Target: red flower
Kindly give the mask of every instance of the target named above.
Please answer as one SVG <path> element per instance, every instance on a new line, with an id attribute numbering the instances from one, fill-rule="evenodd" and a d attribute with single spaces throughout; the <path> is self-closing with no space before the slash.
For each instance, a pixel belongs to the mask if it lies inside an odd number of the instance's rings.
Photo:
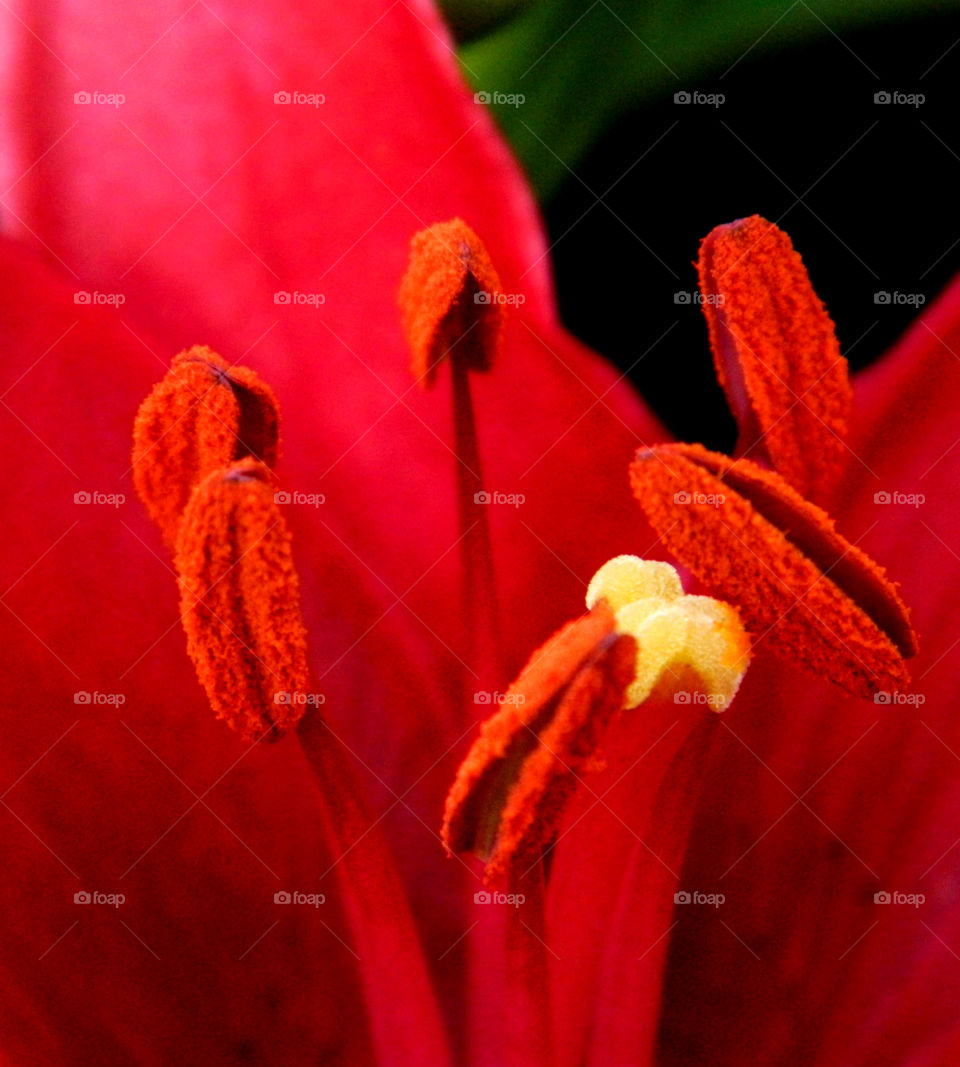
<path id="1" fill-rule="evenodd" d="M 430 979 L 455 1061 L 497 1062 L 504 975 L 496 973 L 494 909 L 476 910 L 476 873 L 445 859 L 436 833 L 443 800 L 479 710 L 469 694 L 505 687 L 535 646 L 578 609 L 583 584 L 606 558 L 655 544 L 627 488 L 626 469 L 636 446 L 665 436 L 613 371 L 562 333 L 552 305 L 546 249 L 526 191 L 487 119 L 458 82 L 443 29 L 426 5 L 355 4 L 344 15 L 210 8 L 132 12 L 106 27 L 95 4 L 9 22 L 8 53 L 23 114 L 5 133 L 6 205 L 16 231 L 2 246 L 6 477 L 4 819 L 3 1049 L 14 1062 L 410 1062 L 403 1052 L 424 1037 L 423 1062 L 443 1062 Z M 559 1061 L 633 1064 L 649 1054 L 658 1025 L 666 1059 L 818 1056 L 826 1063 L 879 1057 L 949 1060 L 952 1017 L 936 993 L 955 980 L 953 763 L 951 595 L 954 585 L 951 416 L 960 336 L 953 291 L 926 314 L 902 347 L 857 384 L 845 483 L 828 501 L 844 532 L 897 574 L 923 640 L 914 670 L 925 707 L 863 705 L 759 655 L 733 712 L 716 724 L 677 729 L 672 707 L 611 749 L 608 769 L 577 791 L 551 873 L 546 927 Z M 282 418 L 280 483 L 304 499 L 287 510 L 312 674 L 329 728 L 322 777 L 293 741 L 251 746 L 216 721 L 185 654 L 170 556 L 132 493 L 129 434 L 136 408 L 179 351 L 200 342 L 257 371 L 276 393 Z M 443 391 L 414 392 L 394 300 L 414 231 L 460 215 L 483 237 L 505 293 L 527 298 L 506 320 L 500 360 L 472 389 L 486 482 L 524 505 L 488 508 L 504 651 L 489 676 L 475 679 L 461 617 L 451 416 Z M 671 934 L 673 873 L 680 874 L 695 783 L 708 743 L 703 802 L 679 884 L 726 895 L 725 911 L 688 908 Z M 419 978 L 400 892 L 373 862 L 389 841 L 424 943 Z M 923 892 L 925 909 L 873 905 L 873 892 Z M 926 495 L 924 510 L 872 504 L 874 493 Z M 416 1024 L 389 1015 L 391 990 L 418 1012 Z M 317 904 L 276 902 L 274 894 L 298 893 Z M 93 28 L 105 47 L 89 58 Z"/>

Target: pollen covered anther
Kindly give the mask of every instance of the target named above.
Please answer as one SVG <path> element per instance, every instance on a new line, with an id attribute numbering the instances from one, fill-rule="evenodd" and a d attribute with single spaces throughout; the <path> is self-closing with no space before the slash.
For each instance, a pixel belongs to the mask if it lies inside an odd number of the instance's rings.
<path id="1" fill-rule="evenodd" d="M 758 215 L 716 227 L 701 243 L 698 265 L 703 311 L 707 321 L 717 375 L 739 427 L 738 453 L 770 466 L 803 495 L 811 499 L 821 498 L 835 482 L 845 456 L 844 442 L 852 399 L 847 362 L 842 355 L 832 322 L 787 234 Z"/>
<path id="2" fill-rule="evenodd" d="M 463 658 L 471 660 L 471 672 L 487 676 L 497 671 L 500 627 L 489 508 L 485 506 L 489 487 L 485 484 L 470 380 L 473 372 L 490 370 L 501 344 L 504 314 L 500 279 L 481 240 L 459 217 L 421 231 L 412 238 L 409 266 L 397 294 L 411 357 L 410 368 L 415 381 L 425 390 L 434 386 L 440 363 L 449 362 L 453 424 L 453 453 L 462 580 Z"/>
<path id="3" fill-rule="evenodd" d="M 757 642 L 768 644 L 774 652 L 868 700 L 877 692 L 903 689 L 909 681 L 904 659 L 916 651 L 916 641 L 904 603 L 881 567 L 837 532 L 830 516 L 793 490 L 782 477 L 743 458 L 735 461 L 697 445 L 663 445 L 640 450 L 631 468 L 631 482 L 636 499 L 668 549 L 714 593 L 735 605 Z"/>
<path id="4" fill-rule="evenodd" d="M 196 346 L 177 354 L 166 377 L 156 385 L 140 407 L 134 424 L 133 477 L 138 493 L 170 546 L 175 547 L 180 518 L 195 486 L 210 473 L 249 455 L 272 467 L 276 461 L 278 442 L 278 411 L 273 392 L 251 368 L 230 365 L 208 347 Z"/>
<path id="5" fill-rule="evenodd" d="M 190 657 L 214 712 L 250 740 L 268 731 L 271 740 L 296 723 L 305 709 L 309 685 L 305 629 L 300 610 L 298 581 L 291 556 L 290 537 L 275 497 L 274 483 L 268 468 L 251 457 L 211 475 L 194 490 L 181 522 L 176 555 L 181 594 L 181 613 Z"/>
<path id="6" fill-rule="evenodd" d="M 470 370 L 489 371 L 500 347 L 504 315 L 500 280 L 482 241 L 466 223 L 458 219 L 436 224 L 416 234 L 412 240 L 410 262 L 398 294 L 404 328 L 411 354 L 411 373 L 424 388 L 432 387 L 440 363 L 448 356 L 460 358 Z"/>
<path id="7" fill-rule="evenodd" d="M 556 822 L 580 776 L 588 769 L 606 724 L 621 706 L 623 694 L 632 677 L 635 654 L 634 639 L 615 634 L 613 612 L 604 604 L 558 631 L 532 657 L 505 695 L 500 709 L 486 723 L 460 768 L 447 800 L 441 837 L 449 851 L 473 851 L 487 860 L 485 879 L 489 885 L 503 885 L 510 871 L 521 874 L 534 864 L 555 833 Z"/>

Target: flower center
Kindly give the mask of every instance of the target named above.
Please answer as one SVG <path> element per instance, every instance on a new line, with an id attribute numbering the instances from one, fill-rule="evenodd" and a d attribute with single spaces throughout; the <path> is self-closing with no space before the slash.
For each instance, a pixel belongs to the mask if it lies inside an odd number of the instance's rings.
<path id="1" fill-rule="evenodd" d="M 681 692 L 689 701 L 700 698 L 717 712 L 725 709 L 735 695 L 750 660 L 750 644 L 737 613 L 730 605 L 709 597 L 684 595 L 677 571 L 666 563 L 642 560 L 634 556 L 619 556 L 605 563 L 590 581 L 586 601 L 588 608 L 603 600 L 615 611 L 615 629 L 636 639 L 637 649 L 634 678 L 624 696 L 624 709 L 635 708 L 652 696 L 667 699 Z"/>
<path id="2" fill-rule="evenodd" d="M 442 838 L 450 851 L 473 851 L 488 861 L 484 875 L 489 885 L 500 885 L 532 868 L 551 843 L 566 805 L 579 780 L 596 765 L 608 723 L 623 708 L 640 715 L 646 701 L 678 699 L 677 704 L 702 703 L 722 712 L 733 698 L 749 662 L 749 643 L 735 610 L 711 598 L 684 595 L 677 572 L 667 564 L 622 555 L 606 563 L 591 580 L 587 595 L 588 615 L 565 626 L 537 651 L 504 696 L 502 707 L 486 723 L 462 765 L 447 800 Z"/>

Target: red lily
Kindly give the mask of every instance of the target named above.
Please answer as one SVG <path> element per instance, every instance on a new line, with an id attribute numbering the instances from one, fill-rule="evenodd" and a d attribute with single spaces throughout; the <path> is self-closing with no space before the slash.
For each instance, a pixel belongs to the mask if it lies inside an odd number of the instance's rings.
<path id="1" fill-rule="evenodd" d="M 413 230 L 461 214 L 484 236 L 506 289 L 529 298 L 508 324 L 500 366 L 474 389 L 488 483 L 528 498 L 518 515 L 491 508 L 505 653 L 495 684 L 505 685 L 535 645 L 578 608 L 579 586 L 608 556 L 654 543 L 626 490 L 625 470 L 635 444 L 665 437 L 611 371 L 559 331 L 552 307 L 541 233 L 506 153 L 455 78 L 441 27 L 427 8 L 360 4 L 333 26 L 287 11 L 261 15 L 194 9 L 164 36 L 180 12 L 136 14 L 93 69 L 82 65 L 83 9 L 12 30 L 23 96 L 42 110 L 6 144 L 11 182 L 36 162 L 5 201 L 29 233 L 4 246 L 4 337 L 10 338 L 4 440 L 17 463 L 8 473 L 5 673 L 12 716 L 4 745 L 7 929 L 0 952 L 5 980 L 4 1049 L 14 1061 L 85 1062 L 92 1058 L 227 1060 L 385 1062 L 363 976 L 386 961 L 351 956 L 347 900 L 330 890 L 322 917 L 291 907 L 275 922 L 275 889 L 311 890 L 335 862 L 310 767 L 290 743 L 251 749 L 215 722 L 183 652 L 174 584 L 159 536 L 131 500 L 128 452 L 132 413 L 176 351 L 201 340 L 259 370 L 277 392 L 284 421 L 283 483 L 327 502 L 289 510 L 311 658 L 329 720 L 395 842 L 456 1050 L 464 1047 L 461 937 L 473 920 L 473 878 L 442 859 L 433 827 L 474 707 L 463 705 L 454 497 L 449 490 L 451 425 L 440 394 L 412 394 L 393 299 Z M 742 1058 L 723 983 L 736 973 L 757 1058 L 815 1050 L 824 1062 L 846 1062 L 892 1046 L 922 1063 L 948 1059 L 951 1016 L 928 992 L 953 981 L 957 938 L 949 905 L 955 736 L 950 710 L 951 483 L 950 416 L 960 338 L 952 291 L 857 389 L 852 449 L 879 474 L 875 483 L 853 467 L 831 504 L 847 535 L 895 568 L 924 640 L 915 669 L 928 697 L 922 729 L 914 708 L 896 707 L 847 755 L 878 713 L 759 656 L 729 722 L 723 721 L 706 777 L 707 800 L 681 882 L 709 888 L 796 797 L 749 753 L 748 745 L 804 800 L 729 873 L 737 912 L 682 920 L 662 999 L 659 962 L 667 937 L 640 964 L 617 955 L 647 924 L 651 943 L 670 927 L 657 874 L 623 849 L 620 880 L 588 863 L 593 846 L 608 854 L 618 828 L 616 790 L 600 808 L 612 831 L 600 840 L 594 812 L 557 847 L 548 908 L 573 950 L 553 940 L 560 1057 L 566 1062 L 637 1062 L 642 1048 L 623 1054 L 624 992 L 649 1044 L 659 1015 L 665 1057 Z M 663 818 L 661 780 L 684 791 L 684 765 L 699 766 L 704 731 L 681 747 L 668 738 L 642 764 L 645 782 L 627 799 L 659 835 L 644 841 L 677 870 L 686 834 Z M 839 896 L 839 914 L 825 929 L 830 949 L 871 926 L 873 885 L 908 890 L 936 861 L 941 888 L 923 917 L 892 907 L 861 941 L 823 962 L 822 901 Z M 874 491 L 912 492 L 929 466 L 929 535 L 942 585 L 931 585 L 929 561 L 905 549 L 919 533 L 915 515 L 891 506 L 874 530 Z M 123 109 L 85 111 L 73 136 L 73 85 L 59 62 L 127 95 Z M 599 982 L 585 990 L 575 954 L 618 898 Z M 323 115 L 273 110 L 274 91 L 324 92 Z M 129 904 L 76 914 L 74 891 L 126 892 Z M 119 316 L 73 303 L 79 289 L 127 296 Z M 126 493 L 120 514 L 73 502 L 76 492 Z M 776 896 L 790 870 L 816 876 L 808 895 Z M 123 694 L 124 707 L 74 705 L 77 690 Z M 324 294 L 324 307 L 273 305 L 276 291 Z M 59 280 L 25 248 L 38 238 L 61 263 Z M 880 878 L 866 876 L 833 835 L 851 842 Z M 882 429 L 904 412 L 897 451 Z M 615 752 L 602 791 L 631 756 Z M 910 847 L 888 848 L 902 825 L 911 829 Z M 816 1049 L 807 1020 L 827 1021 Z M 650 721 L 651 745 L 670 725 Z M 384 101 L 385 81 L 404 89 Z"/>

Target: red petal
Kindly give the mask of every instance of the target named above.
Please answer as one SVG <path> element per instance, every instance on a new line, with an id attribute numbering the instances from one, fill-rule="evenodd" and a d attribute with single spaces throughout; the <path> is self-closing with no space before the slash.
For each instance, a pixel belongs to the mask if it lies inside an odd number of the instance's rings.
<path id="1" fill-rule="evenodd" d="M 75 80 L 57 64 L 36 63 L 36 38 L 12 20 L 10 50 L 19 66 L 14 98 L 32 100 L 29 119 L 3 128 L 10 167 L 33 168 L 6 199 L 15 212 L 81 279 L 74 287 L 126 295 L 123 311 L 168 340 L 157 351 L 157 369 L 186 344 L 207 343 L 228 360 L 256 368 L 276 392 L 284 420 L 285 453 L 278 474 L 289 489 L 326 494 L 326 507 L 295 509 L 289 520 L 297 545 L 333 541 L 341 558 L 364 560 L 371 601 L 364 623 L 330 648 L 330 665 L 380 619 L 406 634 L 419 668 L 434 680 L 473 665 L 471 653 L 449 638 L 461 630 L 451 459 L 453 436 L 447 395 L 410 392 L 409 355 L 395 301 L 414 233 L 435 222 L 462 216 L 482 236 L 507 292 L 526 298 L 508 318 L 502 344 L 510 359 L 473 386 L 480 451 L 490 489 L 526 497 L 522 507 L 491 507 L 497 582 L 504 611 L 503 644 L 513 652 L 499 682 L 505 686 L 528 650 L 581 608 L 579 586 L 603 560 L 621 551 L 634 507 L 623 487 L 623 470 L 638 442 L 662 439 L 663 431 L 612 369 L 561 331 L 553 304 L 547 245 L 529 192 L 486 112 L 462 83 L 447 34 L 430 5 L 358 0 L 342 15 L 285 2 L 258 11 L 233 4 L 218 17 L 159 4 L 127 14 L 117 36 L 91 57 L 88 27 L 101 19 L 93 3 L 33 9 L 49 49 L 101 86 L 123 84 L 123 106 L 74 105 Z M 469 722 L 435 680 L 429 712 L 449 718 L 449 744 Z M 400 751 L 379 732 L 360 727 L 354 740 L 390 761 Z M 324 93 L 323 105 L 275 105 L 274 92 L 282 89 Z M 323 305 L 273 303 L 277 291 L 324 295 Z M 329 589 L 303 570 L 304 598 L 329 603 Z M 591 515 L 591 538 L 583 538 L 583 514 Z M 383 85 L 405 87 L 385 102 Z M 354 670 L 356 653 L 349 653 L 342 668 Z M 550 586 L 557 598 L 535 595 Z M 79 118 L 78 127 L 50 147 Z"/>

